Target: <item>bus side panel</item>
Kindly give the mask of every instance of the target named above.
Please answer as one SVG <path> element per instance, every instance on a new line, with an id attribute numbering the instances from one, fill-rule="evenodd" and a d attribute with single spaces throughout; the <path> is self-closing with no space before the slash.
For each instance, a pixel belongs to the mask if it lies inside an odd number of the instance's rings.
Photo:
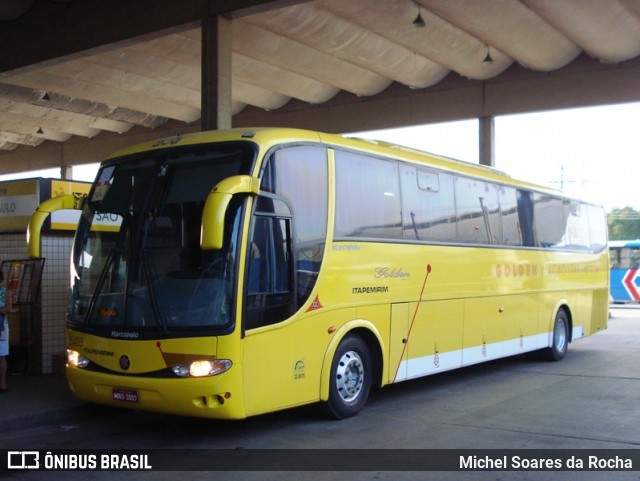
<path id="1" fill-rule="evenodd" d="M 591 320 L 590 329 L 587 335 L 596 333 L 607 328 L 608 324 L 609 304 L 608 294 L 609 296 L 608 289 L 598 289 L 594 291 L 591 315 Z"/>
<path id="2" fill-rule="evenodd" d="M 397 382 L 459 368 L 462 364 L 462 336 L 463 302 L 454 299 L 446 301 L 424 301 L 419 303 L 401 304 L 406 307 L 405 312 L 408 316 L 410 331 L 406 337 L 396 336 L 392 338 L 392 349 L 403 354 L 402 360 L 398 355 L 390 361 L 389 370 L 389 382 Z"/>
<path id="3" fill-rule="evenodd" d="M 606 307 L 606 299 L 608 295 L 608 280 L 609 264 L 608 255 L 606 250 L 596 254 L 590 253 L 554 251 L 546 252 L 544 256 L 544 278 L 541 311 L 541 329 L 551 332 L 555 318 L 555 313 L 561 304 L 566 304 L 571 316 L 572 330 L 571 339 L 575 340 L 597 332 L 606 326 L 608 311 Z"/>
<path id="4" fill-rule="evenodd" d="M 458 368 L 462 366 L 462 348 L 464 303 L 458 300 L 443 300 L 441 301 L 424 301 L 420 303 L 411 303 L 410 312 L 413 323 L 407 348 L 408 352 L 407 378 L 410 379 Z"/>
<path id="5" fill-rule="evenodd" d="M 501 342 L 504 338 L 504 322 L 495 298 L 488 297 L 486 298 L 471 298 L 465 300 L 464 333 L 464 348 L 463 365 L 469 365 L 502 357 L 504 348 Z"/>
<path id="6" fill-rule="evenodd" d="M 505 334 L 506 344 L 504 348 L 504 354 L 507 356 L 519 354 L 536 350 L 538 347 L 538 342 L 540 311 L 540 297 L 538 293 L 528 293 L 528 294 L 508 296 L 497 299 L 499 305 L 498 310 L 502 309 L 501 315 L 505 324 Z"/>
<path id="7" fill-rule="evenodd" d="M 463 365 L 469 365 L 499 358 L 523 353 L 537 349 L 538 341 L 539 296 L 533 293 L 518 295 L 509 295 L 467 299 L 465 303 L 464 332 L 464 344 Z"/>
<path id="8" fill-rule="evenodd" d="M 582 337 L 594 334 L 607 327 L 608 317 L 608 293 L 605 287 L 600 289 L 584 290 L 577 293 L 572 296 L 574 300 L 570 304 L 573 308 L 574 313 L 573 320 L 573 332 L 572 341 Z"/>
<path id="9" fill-rule="evenodd" d="M 282 323 L 247 332 L 244 342 L 243 354 L 244 392 L 247 416 L 270 412 L 317 401 L 319 400 L 321 374 L 324 357 L 333 332 L 329 327 L 342 325 L 355 317 L 355 309 L 341 309 L 325 311 L 322 309 L 313 314 L 302 314 Z"/>
<path id="10" fill-rule="evenodd" d="M 573 331 L 571 337 L 572 342 L 589 334 L 590 327 L 591 323 L 593 303 L 593 290 L 583 290 L 583 291 L 567 293 L 566 297 L 569 301 L 569 306 L 572 313 L 572 323 Z"/>
<path id="11" fill-rule="evenodd" d="M 408 353 L 406 347 L 410 320 L 409 315 L 409 310 L 410 304 L 405 302 L 392 304 L 390 326 L 389 349 L 388 360 L 389 358 L 389 368 L 387 378 L 387 382 L 391 383 L 401 381 L 407 379 L 407 359 Z"/>

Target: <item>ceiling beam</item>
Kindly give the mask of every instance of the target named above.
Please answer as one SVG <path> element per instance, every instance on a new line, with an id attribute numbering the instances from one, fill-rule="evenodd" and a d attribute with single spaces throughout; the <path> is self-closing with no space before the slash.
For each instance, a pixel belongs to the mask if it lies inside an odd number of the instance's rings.
<path id="1" fill-rule="evenodd" d="M 323 104 L 315 105 L 293 100 L 279 110 L 269 112 L 249 106 L 234 117 L 234 127 L 263 126 L 297 127 L 339 133 L 381 129 L 511 114 L 640 101 L 640 58 L 616 65 L 604 64 L 583 55 L 564 68 L 551 72 L 534 72 L 515 64 L 499 77 L 486 81 L 468 80 L 456 74 L 451 74 L 435 86 L 425 89 L 412 89 L 395 83 L 379 94 L 371 97 L 362 97 L 342 92 Z"/>
<path id="2" fill-rule="evenodd" d="M 189 125 L 176 121 L 171 121 L 153 130 L 141 127 L 135 127 L 125 134 L 118 134 L 106 132 L 90 140 L 77 137 L 72 138 L 66 142 L 45 142 L 37 148 L 21 146 L 12 151 L 4 153 L 0 150 L 0 174 L 9 174 L 95 163 L 100 162 L 116 151 L 136 144 L 161 138 L 187 134 L 199 131 L 199 123 Z"/>
<path id="3" fill-rule="evenodd" d="M 154 34 L 170 28 L 198 21 L 208 16 L 223 15 L 235 17 L 301 2 L 301 0 L 131 0 L 85 0 L 81 2 L 70 2 L 66 7 L 40 15 L 30 12 L 10 22 L 0 22 L 0 45 L 15 47 L 3 49 L 0 59 L 0 72 L 7 72 L 38 63 L 60 58 L 134 38 L 143 35 Z"/>

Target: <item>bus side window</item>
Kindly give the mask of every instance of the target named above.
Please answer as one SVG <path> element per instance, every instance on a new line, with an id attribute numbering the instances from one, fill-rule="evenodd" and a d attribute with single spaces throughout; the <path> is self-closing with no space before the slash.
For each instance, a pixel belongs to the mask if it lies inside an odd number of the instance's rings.
<path id="1" fill-rule="evenodd" d="M 523 245 L 523 234 L 519 219 L 517 192 L 515 188 L 504 186 L 498 187 L 499 197 L 500 212 L 502 220 L 503 234 L 502 245 L 519 246 Z"/>
<path id="2" fill-rule="evenodd" d="M 475 179 L 463 177 L 455 177 L 455 198 L 457 214 L 458 232 L 459 240 L 464 243 L 479 244 L 500 244 L 502 240 L 502 226 L 500 222 L 497 191 L 486 182 Z"/>
<path id="3" fill-rule="evenodd" d="M 533 205 L 530 192 L 519 190 L 517 192 L 517 201 L 519 225 L 522 239 L 522 245 L 528 247 L 534 247 L 536 244 L 533 223 Z"/>
<path id="4" fill-rule="evenodd" d="M 582 208 L 588 215 L 588 225 L 590 248 L 592 252 L 599 252 L 605 248 L 607 244 L 607 235 L 608 237 L 606 214 L 604 210 L 601 206 L 589 205 L 584 204 Z"/>
<path id="5" fill-rule="evenodd" d="M 533 195 L 534 217 L 534 226 L 538 242 L 540 247 L 549 248 L 554 248 L 563 247 L 563 241 L 564 235 L 567 229 L 567 222 L 570 212 L 570 207 L 569 202 L 565 199 L 541 193 L 536 193 Z"/>
<path id="6" fill-rule="evenodd" d="M 453 176 L 433 169 L 416 167 L 408 164 L 401 164 L 400 168 L 402 200 L 402 222 L 405 239 L 436 242 L 456 242 L 456 221 Z"/>
<path id="7" fill-rule="evenodd" d="M 618 268 L 627 269 L 637 269 L 640 265 L 640 249 L 633 247 L 624 247 L 616 252 L 620 254 L 618 254 L 619 263 Z M 610 252 L 615 252 L 613 250 Z"/>
<path id="8" fill-rule="evenodd" d="M 291 224 L 290 219 L 264 215 L 256 215 L 254 222 L 248 257 L 248 278 L 246 292 L 245 315 L 245 328 L 249 329 L 279 322 L 284 320 L 291 316 L 295 303 L 293 298 L 294 294 L 292 287 L 291 240 Z"/>
<path id="9" fill-rule="evenodd" d="M 349 152 L 336 151 L 336 197 L 335 238 L 403 239 L 399 174 L 399 166 L 396 162 Z"/>
<path id="10" fill-rule="evenodd" d="M 318 277 L 323 258 L 326 239 L 328 210 L 328 179 L 327 152 L 324 147 L 310 146 L 294 146 L 276 150 L 268 159 L 262 172 L 261 190 L 274 195 L 286 202 L 290 209 L 288 213 L 292 218 L 293 261 L 296 270 L 295 277 L 297 294 L 296 309 L 307 301 L 312 292 Z"/>

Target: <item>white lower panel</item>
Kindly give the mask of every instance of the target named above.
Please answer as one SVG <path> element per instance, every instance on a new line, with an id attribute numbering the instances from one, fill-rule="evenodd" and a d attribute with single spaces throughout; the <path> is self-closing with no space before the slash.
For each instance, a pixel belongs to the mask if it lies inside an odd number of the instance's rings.
<path id="1" fill-rule="evenodd" d="M 585 331 L 584 326 L 576 326 L 572 331 L 572 341 L 580 338 L 585 337 Z"/>
<path id="2" fill-rule="evenodd" d="M 399 372 L 406 370 L 406 378 L 397 377 L 395 382 L 429 375 L 504 357 L 520 354 L 551 346 L 552 333 L 544 333 L 536 335 L 524 337 L 496 343 L 491 343 L 455 351 L 409 359 L 401 362 Z M 574 329 L 574 339 L 583 336 L 583 329 Z"/>

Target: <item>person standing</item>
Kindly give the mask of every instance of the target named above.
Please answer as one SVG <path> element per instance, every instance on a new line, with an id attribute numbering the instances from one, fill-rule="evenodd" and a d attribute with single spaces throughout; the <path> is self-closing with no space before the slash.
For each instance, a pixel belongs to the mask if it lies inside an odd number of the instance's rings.
<path id="1" fill-rule="evenodd" d="M 7 389 L 6 383 L 7 371 L 7 358 L 9 354 L 9 331 L 8 314 L 11 310 L 12 306 L 11 296 L 4 285 L 0 289 L 0 393 L 5 393 Z M 0 286 L 4 281 L 4 274 L 0 269 Z"/>

